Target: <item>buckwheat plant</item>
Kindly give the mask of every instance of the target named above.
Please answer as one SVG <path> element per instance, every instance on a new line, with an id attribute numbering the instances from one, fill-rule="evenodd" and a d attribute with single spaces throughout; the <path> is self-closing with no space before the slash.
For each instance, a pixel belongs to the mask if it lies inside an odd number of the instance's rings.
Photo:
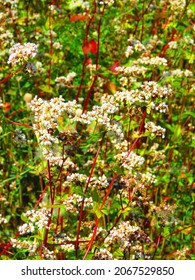
<path id="1" fill-rule="evenodd" d="M 2 259 L 43 259 L 60 260 L 69 259 L 112 260 L 169 259 L 195 259 L 194 236 L 194 183 L 193 158 L 194 138 L 193 111 L 195 82 L 194 77 L 194 1 L 155 0 L 113 1 L 39 1 L 32 1 L 0 1 L 0 47 L 1 72 L 0 77 L 0 133 L 1 141 L 0 164 L 0 255 Z"/>
<path id="2" fill-rule="evenodd" d="M 16 43 L 10 50 L 10 55 L 8 59 L 8 64 L 14 65 L 18 63 L 20 63 L 26 61 L 30 58 L 34 58 L 36 56 L 38 49 L 37 50 L 37 45 L 33 43 L 24 43 L 24 45 L 19 44 L 21 43 Z"/>

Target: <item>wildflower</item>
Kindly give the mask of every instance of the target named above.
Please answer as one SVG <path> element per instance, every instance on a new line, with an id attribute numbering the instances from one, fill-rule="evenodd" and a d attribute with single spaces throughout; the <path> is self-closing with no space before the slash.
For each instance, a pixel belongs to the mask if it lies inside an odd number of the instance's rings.
<path id="1" fill-rule="evenodd" d="M 48 222 L 50 217 L 50 213 L 49 212 L 46 208 L 42 208 L 42 209 L 36 211 L 34 210 L 30 210 L 23 214 L 28 218 L 29 222 L 28 224 L 25 224 L 19 228 L 19 232 L 20 231 L 23 233 L 21 234 L 28 233 L 29 231 L 33 232 L 34 230 L 34 226 L 37 226 L 38 228 L 39 229 L 48 228 Z"/>
<path id="2" fill-rule="evenodd" d="M 95 253 L 95 259 L 100 260 L 112 260 L 114 259 L 112 254 L 106 249 L 102 249 L 100 248 L 98 252 Z"/>
<path id="3" fill-rule="evenodd" d="M 39 248 L 39 243 L 35 241 L 33 242 L 28 241 L 24 240 L 21 241 L 13 238 L 11 238 L 10 241 L 13 247 L 17 248 L 22 249 L 22 248 L 30 250 L 29 251 L 29 255 L 32 256 L 36 255 L 37 254 L 38 246 Z"/>
<path id="4" fill-rule="evenodd" d="M 153 122 L 149 122 L 145 124 L 146 133 L 147 132 L 151 133 L 151 136 L 162 136 L 160 137 L 165 138 L 165 133 L 166 129 L 165 129 L 160 126 L 156 126 Z"/>
<path id="5" fill-rule="evenodd" d="M 100 0 L 99 3 L 101 5 L 106 5 L 106 4 L 110 6 L 110 5 L 114 4 L 115 1 L 113 0 Z"/>
<path id="6" fill-rule="evenodd" d="M 33 232 L 34 232 L 35 229 L 32 223 L 26 223 L 21 226 L 19 228 L 20 235 L 27 234 Z"/>
<path id="7" fill-rule="evenodd" d="M 133 47 L 132 46 L 128 46 L 125 52 L 125 56 L 128 57 L 133 54 L 134 50 L 133 52 Z"/>
<path id="8" fill-rule="evenodd" d="M 35 97 L 30 103 L 30 108 L 32 112 L 33 110 L 34 115 L 34 119 L 33 128 L 39 141 L 42 153 L 45 159 L 50 161 L 51 164 L 54 165 L 56 164 L 61 165 L 63 161 L 62 152 L 61 148 L 59 144 L 59 140 L 51 131 L 55 131 L 58 126 L 58 118 L 66 111 L 69 115 L 70 120 L 76 110 L 80 108 L 76 101 L 69 101 L 65 103 L 63 98 L 60 95 L 59 97 L 53 98 L 49 101 L 43 100 L 40 98 Z M 73 164 L 70 160 L 69 163 L 71 165 Z M 68 163 L 68 159 L 67 161 L 66 163 Z"/>
<path id="9" fill-rule="evenodd" d="M 0 215 L 0 224 L 7 223 L 8 221 L 4 218 L 3 218 L 1 214 Z"/>
<path id="10" fill-rule="evenodd" d="M 38 49 L 36 44 L 32 43 L 27 43 L 23 44 L 17 43 L 10 49 L 10 55 L 8 59 L 8 64 L 11 64 L 12 66 L 17 64 L 20 63 L 26 62 L 29 58 L 33 58 L 37 55 Z"/>
<path id="11" fill-rule="evenodd" d="M 129 222 L 124 222 L 126 221 L 119 223 L 118 227 L 117 228 L 115 227 L 111 230 L 109 235 L 106 238 L 104 242 L 105 245 L 108 249 L 111 244 L 118 244 L 121 250 L 126 250 L 124 249 L 129 248 L 133 245 L 137 243 L 135 242 L 140 242 L 144 241 L 147 243 L 151 242 L 148 236 L 137 226 L 131 226 Z"/>
<path id="12" fill-rule="evenodd" d="M 76 75 L 76 74 L 75 72 L 71 72 L 65 77 L 66 76 L 61 76 L 56 78 L 55 81 L 57 83 L 61 86 L 63 87 L 65 84 L 71 84 L 71 83 Z"/>
<path id="13" fill-rule="evenodd" d="M 54 49 L 60 49 L 61 50 L 62 49 L 62 45 L 58 42 L 54 42 L 53 45 Z"/>
<path id="14" fill-rule="evenodd" d="M 132 170 L 133 168 L 137 168 L 144 163 L 145 159 L 142 157 L 137 155 L 133 152 L 130 153 L 130 155 L 128 155 L 128 152 L 123 152 L 119 154 L 118 154 L 115 156 L 116 160 L 117 160 L 122 164 L 120 165 L 128 170 Z"/>
<path id="15" fill-rule="evenodd" d="M 180 13 L 185 8 L 186 4 L 186 0 L 172 0 L 164 1 L 166 0 L 161 0 L 160 3 L 160 5 L 169 4 L 170 6 L 171 11 L 172 11 L 176 14 Z"/>
<path id="16" fill-rule="evenodd" d="M 83 202 L 83 198 L 82 196 L 75 194 L 71 194 L 73 195 L 69 195 L 68 199 L 64 200 L 63 204 L 64 204 L 66 208 L 66 212 L 67 211 L 71 213 L 77 213 L 77 214 L 79 213 L 78 208 L 79 205 L 80 207 L 82 200 Z M 85 208 L 91 207 L 93 206 L 93 202 L 91 197 L 89 198 L 84 198 L 84 202 Z"/>
<path id="17" fill-rule="evenodd" d="M 0 108 L 3 108 L 4 106 L 2 99 L 0 97 Z"/>

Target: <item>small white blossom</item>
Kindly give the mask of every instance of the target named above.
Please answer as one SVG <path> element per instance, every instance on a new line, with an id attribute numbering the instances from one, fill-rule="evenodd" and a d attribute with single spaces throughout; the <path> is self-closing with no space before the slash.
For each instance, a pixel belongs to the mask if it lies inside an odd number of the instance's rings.
<path id="1" fill-rule="evenodd" d="M 17 43 L 10 49 L 10 55 L 8 59 L 8 64 L 10 64 L 15 65 L 15 64 L 27 61 L 29 58 L 33 58 L 37 55 L 38 49 L 37 45 L 33 43 L 27 43 L 23 44 Z"/>

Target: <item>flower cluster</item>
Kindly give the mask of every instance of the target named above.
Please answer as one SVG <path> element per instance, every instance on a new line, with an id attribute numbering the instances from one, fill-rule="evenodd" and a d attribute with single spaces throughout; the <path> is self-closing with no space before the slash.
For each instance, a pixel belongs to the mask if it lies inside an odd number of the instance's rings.
<path id="1" fill-rule="evenodd" d="M 178 42 L 176 41 L 170 41 L 168 44 L 170 49 L 177 49 L 178 47 Z"/>
<path id="2" fill-rule="evenodd" d="M 133 37 L 130 37 L 128 40 L 128 41 L 132 46 L 135 51 L 139 51 L 140 52 L 146 50 L 145 46 L 138 40 Z"/>
<path id="3" fill-rule="evenodd" d="M 35 65 L 37 72 L 41 73 L 45 73 L 46 71 L 46 69 L 45 69 L 40 61 L 36 61 Z"/>
<path id="4" fill-rule="evenodd" d="M 16 43 L 10 50 L 10 55 L 8 59 L 8 64 L 15 65 L 19 63 L 25 62 L 28 61 L 29 58 L 33 58 L 37 55 L 38 49 L 37 45 L 33 43 L 24 43 L 23 45 L 19 43 Z"/>
<path id="5" fill-rule="evenodd" d="M 76 114 L 72 121 L 78 121 L 82 123 L 89 124 L 90 124 L 94 121 L 95 121 L 101 125 L 104 125 L 107 129 L 110 127 L 111 123 L 111 121 L 109 117 L 109 114 L 113 114 L 119 110 L 119 108 L 115 101 L 113 96 L 109 96 L 109 97 L 104 96 L 103 98 L 102 96 L 102 102 L 101 106 L 95 105 L 93 106 L 91 111 L 86 111 L 88 112 L 84 113 L 77 115 Z"/>
<path id="6" fill-rule="evenodd" d="M 160 112 L 161 113 L 168 113 L 168 105 L 164 102 L 157 104 L 151 104 L 154 106 L 152 106 L 155 110 Z"/>
<path id="7" fill-rule="evenodd" d="M 140 103 L 141 103 L 147 106 L 147 110 L 149 113 L 151 109 L 155 109 L 155 110 L 160 112 L 161 113 L 167 113 L 168 111 L 168 105 L 164 102 L 159 103 L 159 99 L 166 99 L 170 96 L 172 95 L 172 88 L 169 86 L 159 86 L 156 82 L 152 81 L 145 81 L 144 83 L 140 85 L 140 88 L 129 90 L 116 91 L 116 92 L 113 96 L 115 100 L 116 103 L 123 103 L 128 104 L 133 107 L 134 105 L 138 105 L 139 107 Z M 125 78 L 124 76 L 123 79 Z"/>
<path id="8" fill-rule="evenodd" d="M 48 223 L 50 216 L 50 215 L 49 211 L 45 208 L 41 208 L 41 209 L 37 211 L 35 210 L 30 210 L 25 213 L 24 216 L 26 216 L 29 222 L 24 224 L 21 226 L 19 228 L 20 235 L 28 234 L 35 231 L 35 227 L 37 227 L 39 229 L 43 229 L 48 227 Z"/>
<path id="9" fill-rule="evenodd" d="M 0 214 L 0 224 L 7 223 L 8 222 L 4 217 L 3 219 L 2 214 Z"/>
<path id="10" fill-rule="evenodd" d="M 130 155 L 128 155 L 128 152 L 123 152 L 121 153 L 116 155 L 115 158 L 115 159 L 121 163 L 121 167 L 123 167 L 128 170 L 131 170 L 135 168 L 139 168 L 144 162 L 145 161 L 144 157 L 139 156 L 137 155 L 133 152 L 130 153 Z"/>
<path id="11" fill-rule="evenodd" d="M 88 180 L 88 176 L 84 175 L 86 174 L 73 173 L 72 174 L 67 176 L 66 180 L 63 184 L 63 187 L 69 186 L 71 182 L 73 182 L 80 185 L 86 185 L 86 184 Z M 89 186 L 95 188 L 99 189 L 106 188 L 108 185 L 107 177 L 105 175 L 101 175 L 103 176 L 95 177 L 96 176 L 91 177 L 89 184 Z M 92 165 L 92 162 L 90 162 L 89 165 Z"/>
<path id="12" fill-rule="evenodd" d="M 12 139 L 14 144 L 18 147 L 23 147 L 27 145 L 27 140 L 26 136 L 20 129 L 16 129 L 14 132 Z"/>
<path id="13" fill-rule="evenodd" d="M 60 245 L 60 247 L 63 251 L 70 252 L 75 250 L 75 246 L 72 244 L 64 244 Z"/>
<path id="14" fill-rule="evenodd" d="M 177 250 L 175 254 L 178 260 L 185 260 L 189 259 L 188 255 L 190 250 L 187 246 L 184 246 L 181 250 Z"/>
<path id="15" fill-rule="evenodd" d="M 5 4 L 3 5 L 10 4 L 12 8 L 15 8 L 17 5 L 19 1 L 20 0 L 3 0 L 1 3 Z"/>
<path id="16" fill-rule="evenodd" d="M 50 251 L 49 249 L 42 245 L 42 258 L 54 260 L 56 259 L 56 257 L 53 251 Z"/>
<path id="17" fill-rule="evenodd" d="M 172 70 L 170 74 L 175 77 L 193 77 L 193 72 L 187 69 L 183 70 L 177 69 L 173 70 Z"/>
<path id="18" fill-rule="evenodd" d="M 145 124 L 146 133 L 149 133 L 152 137 L 157 136 L 162 136 L 160 137 L 165 138 L 165 135 L 166 129 L 165 129 L 160 126 L 155 125 L 153 122 L 149 122 Z"/>
<path id="19" fill-rule="evenodd" d="M 30 104 L 30 108 L 34 113 L 34 119 L 33 128 L 40 143 L 43 155 L 46 160 L 49 160 L 52 165 L 62 165 L 63 159 L 61 152 L 61 148 L 59 145 L 59 139 L 55 136 L 53 132 L 57 129 L 58 125 L 58 120 L 62 113 L 66 112 L 70 118 L 74 111 L 81 107 L 76 104 L 76 100 L 72 101 L 64 102 L 64 100 L 61 96 L 56 98 L 53 98 L 49 101 L 41 99 L 36 97 L 32 100 Z"/>
<path id="20" fill-rule="evenodd" d="M 62 44 L 61 44 L 58 42 L 54 42 L 53 44 L 53 48 L 57 50 L 61 50 L 62 48 Z"/>
<path id="21" fill-rule="evenodd" d="M 167 66 L 167 60 L 164 58 L 157 56 L 153 57 L 145 56 L 143 55 L 145 54 L 141 55 L 142 56 L 133 63 L 137 64 L 141 65 L 139 64 L 154 65 L 158 65 L 156 66 L 160 65 Z"/>
<path id="22" fill-rule="evenodd" d="M 65 204 L 66 210 L 67 211 L 73 213 L 77 213 L 78 215 L 79 211 L 78 206 L 79 208 L 83 200 L 84 199 L 84 204 L 85 208 L 92 207 L 93 205 L 93 201 L 91 197 L 89 198 L 84 198 L 82 196 L 75 194 L 71 194 L 73 195 L 69 195 L 67 199 L 63 201 L 64 206 Z"/>
<path id="23" fill-rule="evenodd" d="M 116 72 L 117 70 L 119 74 L 120 73 L 123 75 L 127 76 L 131 76 L 144 75 L 147 70 L 147 68 L 142 66 L 131 65 L 133 66 L 126 66 L 128 67 L 122 66 L 116 67 Z"/>
<path id="24" fill-rule="evenodd" d="M 39 243 L 35 241 L 33 242 L 28 241 L 24 240 L 18 240 L 13 238 L 12 237 L 10 241 L 13 247 L 21 249 L 27 249 L 29 253 L 30 256 L 33 256 L 38 254 L 39 244 Z"/>
<path id="25" fill-rule="evenodd" d="M 97 260 L 114 260 L 114 258 L 112 254 L 106 249 L 100 249 L 98 250 L 100 251 L 96 252 L 95 253 L 94 259 Z"/>
<path id="26" fill-rule="evenodd" d="M 70 72 L 72 73 L 69 73 L 66 77 L 62 76 L 56 78 L 55 81 L 55 82 L 59 84 L 59 86 L 64 87 L 64 85 L 68 85 L 71 84 L 71 83 L 76 75 L 76 73 L 74 72 Z"/>
<path id="27" fill-rule="evenodd" d="M 90 3 L 88 1 L 78 0 L 71 0 L 69 5 L 70 9 L 74 9 L 78 7 L 79 7 L 85 10 L 89 10 L 90 6 Z"/>
<path id="28" fill-rule="evenodd" d="M 160 3 L 160 5 L 169 4 L 170 6 L 171 11 L 175 12 L 176 14 L 182 12 L 183 8 L 184 9 L 186 5 L 186 0 L 161 0 Z"/>
<path id="29" fill-rule="evenodd" d="M 58 233 L 53 233 L 53 237 L 55 242 L 58 243 L 63 243 L 71 240 L 71 239 L 66 233 L 62 233 L 61 231 L 56 232 Z"/>
<path id="30" fill-rule="evenodd" d="M 65 182 L 64 181 L 65 186 L 70 184 L 70 182 L 77 182 L 81 183 L 86 182 L 88 177 L 86 176 L 88 175 L 76 173 L 71 173 L 73 174 L 68 175 Z"/>
<path id="31" fill-rule="evenodd" d="M 159 146 L 159 145 L 158 143 L 154 143 L 152 147 L 150 149 L 150 155 L 154 161 L 158 161 L 166 159 L 165 158 L 165 151 L 163 150 L 157 150 Z"/>
<path id="32" fill-rule="evenodd" d="M 118 227 L 117 228 L 115 227 L 111 230 L 109 235 L 106 238 L 104 242 L 105 246 L 108 248 L 114 244 L 116 245 L 117 244 L 122 251 L 126 250 L 137 243 L 144 241 L 147 243 L 149 243 L 151 242 L 149 237 L 137 226 L 131 226 L 129 222 L 124 222 L 126 221 L 119 223 Z"/>
<path id="33" fill-rule="evenodd" d="M 145 81 L 141 86 L 145 94 L 146 98 L 147 99 L 152 97 L 153 98 L 167 98 L 172 95 L 173 91 L 170 85 L 166 86 L 159 86 L 157 82 L 153 81 Z"/>
<path id="34" fill-rule="evenodd" d="M 133 47 L 132 46 L 128 46 L 125 51 L 125 56 L 128 57 L 134 53 Z"/>
<path id="35" fill-rule="evenodd" d="M 109 6 L 113 4 L 114 4 L 115 0 L 99 0 L 99 4 L 102 5 L 109 5 Z"/>
<path id="36" fill-rule="evenodd" d="M 0 97 L 0 108 L 3 108 L 4 106 L 2 99 Z"/>
<path id="37" fill-rule="evenodd" d="M 150 173 L 151 172 L 145 172 L 147 173 L 142 173 L 140 174 L 142 183 L 144 183 L 147 187 L 147 185 L 154 184 L 156 181 L 156 176 Z"/>
<path id="38" fill-rule="evenodd" d="M 141 247 L 138 251 L 135 245 L 132 249 L 135 251 L 134 259 L 136 260 L 141 259 L 150 260 L 152 256 L 150 252 L 143 252 L 141 245 L 140 247 Z"/>
<path id="39" fill-rule="evenodd" d="M 19 228 L 20 235 L 28 234 L 34 232 L 35 230 L 35 228 L 33 224 L 31 223 L 26 223 L 21 226 Z"/>
<path id="40" fill-rule="evenodd" d="M 0 30 L 1 31 L 0 38 L 0 42 L 3 43 L 4 47 L 6 47 L 13 43 L 13 34 L 8 30 L 4 30 L 4 27 L 1 27 Z M 1 14 L 0 17 L 1 19 Z"/>
<path id="41" fill-rule="evenodd" d="M 171 223 L 172 224 L 177 222 L 174 217 L 173 213 L 177 206 L 175 205 L 166 205 L 165 201 L 164 203 L 162 203 L 158 206 L 153 205 L 153 207 L 151 208 L 160 220 L 162 224 L 162 225 L 166 225 Z"/>
<path id="42" fill-rule="evenodd" d="M 145 173 L 138 172 L 140 171 L 131 170 L 128 174 L 120 177 L 119 179 L 117 188 L 119 189 L 119 193 L 123 196 L 122 197 L 130 199 L 129 198 L 129 194 L 130 190 L 132 192 L 131 197 L 132 202 L 133 200 L 133 205 L 141 204 L 146 205 L 151 204 L 150 197 L 146 194 L 147 187 L 153 185 L 156 181 L 156 176 L 152 174 L 149 171 Z M 135 193 L 139 193 L 139 196 L 134 196 Z"/>
<path id="43" fill-rule="evenodd" d="M 100 176 L 98 178 L 92 177 L 90 181 L 89 186 L 90 186 L 96 189 L 101 189 L 99 190 L 107 188 L 109 184 L 108 183 L 107 177 L 104 175 Z"/>

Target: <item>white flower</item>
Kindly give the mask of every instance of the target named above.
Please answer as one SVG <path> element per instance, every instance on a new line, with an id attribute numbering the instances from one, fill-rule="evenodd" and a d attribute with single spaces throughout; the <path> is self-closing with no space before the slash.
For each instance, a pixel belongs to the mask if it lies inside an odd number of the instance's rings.
<path id="1" fill-rule="evenodd" d="M 32 43 L 26 43 L 22 45 L 23 44 L 17 43 L 9 50 L 10 54 L 10 55 L 8 59 L 8 64 L 10 64 L 15 65 L 15 64 L 27 61 L 30 58 L 34 58 L 36 55 L 38 51 L 38 48 L 36 44 Z"/>

